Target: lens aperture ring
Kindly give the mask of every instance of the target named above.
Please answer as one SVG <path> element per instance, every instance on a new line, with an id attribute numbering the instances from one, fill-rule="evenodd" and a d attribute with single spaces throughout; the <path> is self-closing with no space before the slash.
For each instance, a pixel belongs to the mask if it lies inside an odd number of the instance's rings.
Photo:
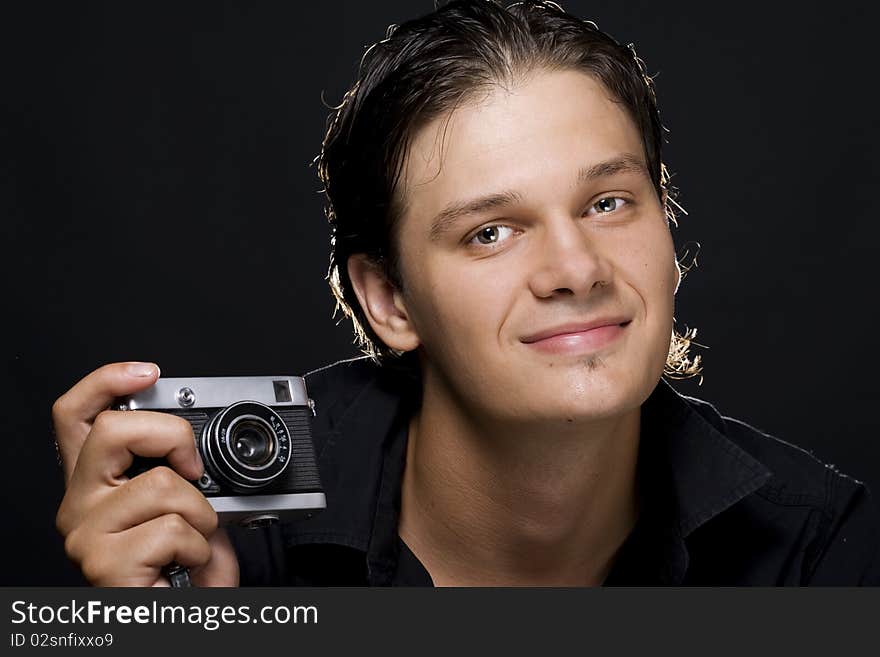
<path id="1" fill-rule="evenodd" d="M 231 405 L 220 412 L 207 424 L 202 435 L 202 448 L 208 465 L 221 480 L 234 488 L 251 490 L 265 487 L 278 478 L 289 466 L 291 451 L 291 441 L 288 429 L 282 419 L 271 408 L 257 402 L 243 401 Z"/>

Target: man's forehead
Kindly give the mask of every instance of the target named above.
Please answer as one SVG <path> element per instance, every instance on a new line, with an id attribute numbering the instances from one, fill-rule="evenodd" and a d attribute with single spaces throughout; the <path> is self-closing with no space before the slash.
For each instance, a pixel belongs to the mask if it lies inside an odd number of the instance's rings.
<path id="1" fill-rule="evenodd" d="M 629 163 L 638 161 L 645 167 L 642 141 L 635 124 L 620 103 L 613 100 L 603 85 L 584 73 L 576 71 L 556 71 L 534 76 L 510 89 L 506 87 L 458 104 L 451 110 L 420 127 L 411 137 L 405 153 L 399 191 L 407 197 L 423 188 L 448 182 L 457 188 L 475 186 L 504 172 L 542 164 L 536 158 L 556 158 L 577 148 L 578 167 L 587 168 L 621 157 Z"/>

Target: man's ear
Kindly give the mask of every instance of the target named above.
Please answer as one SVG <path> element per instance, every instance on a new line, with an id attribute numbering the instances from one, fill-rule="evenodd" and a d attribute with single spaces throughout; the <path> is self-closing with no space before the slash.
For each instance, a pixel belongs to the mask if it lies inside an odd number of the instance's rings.
<path id="1" fill-rule="evenodd" d="M 392 349 L 403 351 L 411 351 L 419 347 L 420 341 L 406 309 L 402 295 L 386 277 L 379 266 L 363 254 L 355 254 L 348 258 L 347 269 L 354 290 L 362 309 L 374 332 L 385 345 Z"/>

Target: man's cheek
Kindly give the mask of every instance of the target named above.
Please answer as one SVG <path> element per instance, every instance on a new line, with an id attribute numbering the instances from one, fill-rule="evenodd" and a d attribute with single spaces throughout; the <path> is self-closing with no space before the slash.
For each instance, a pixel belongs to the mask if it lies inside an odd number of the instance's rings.
<path id="1" fill-rule="evenodd" d="M 670 250 L 668 257 L 664 248 L 653 252 L 647 248 L 634 251 L 623 266 L 626 271 L 630 272 L 634 283 L 641 291 L 650 297 L 663 296 L 671 296 L 674 290 L 675 282 L 675 266 L 674 253 Z"/>

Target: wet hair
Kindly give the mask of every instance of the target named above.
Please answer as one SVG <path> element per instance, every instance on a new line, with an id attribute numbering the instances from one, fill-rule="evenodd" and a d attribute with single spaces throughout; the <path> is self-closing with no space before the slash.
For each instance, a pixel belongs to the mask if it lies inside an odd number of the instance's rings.
<path id="1" fill-rule="evenodd" d="M 331 229 L 330 263 L 327 278 L 340 310 L 353 321 L 356 342 L 362 351 L 388 367 L 412 373 L 419 367 L 414 352 L 403 354 L 385 346 L 372 329 L 355 294 L 347 269 L 348 257 L 364 253 L 399 291 L 405 291 L 397 245 L 398 225 L 404 210 L 398 190 L 410 141 L 422 127 L 480 93 L 500 85 L 508 86 L 537 70 L 573 70 L 583 72 L 603 84 L 628 113 L 640 133 L 650 178 L 671 222 L 676 223 L 668 173 L 661 157 L 663 132 L 652 81 L 632 44 L 623 46 L 592 23 L 566 13 L 557 3 L 543 1 L 519 2 L 506 7 L 493 0 L 454 0 L 429 14 L 388 28 L 386 38 L 368 48 L 361 61 L 357 78 L 328 119 L 328 127 L 317 163 L 326 198 L 326 213 Z M 699 373 L 699 356 L 691 360 L 688 353 L 694 330 L 673 334 L 664 374 L 677 379 Z"/>

